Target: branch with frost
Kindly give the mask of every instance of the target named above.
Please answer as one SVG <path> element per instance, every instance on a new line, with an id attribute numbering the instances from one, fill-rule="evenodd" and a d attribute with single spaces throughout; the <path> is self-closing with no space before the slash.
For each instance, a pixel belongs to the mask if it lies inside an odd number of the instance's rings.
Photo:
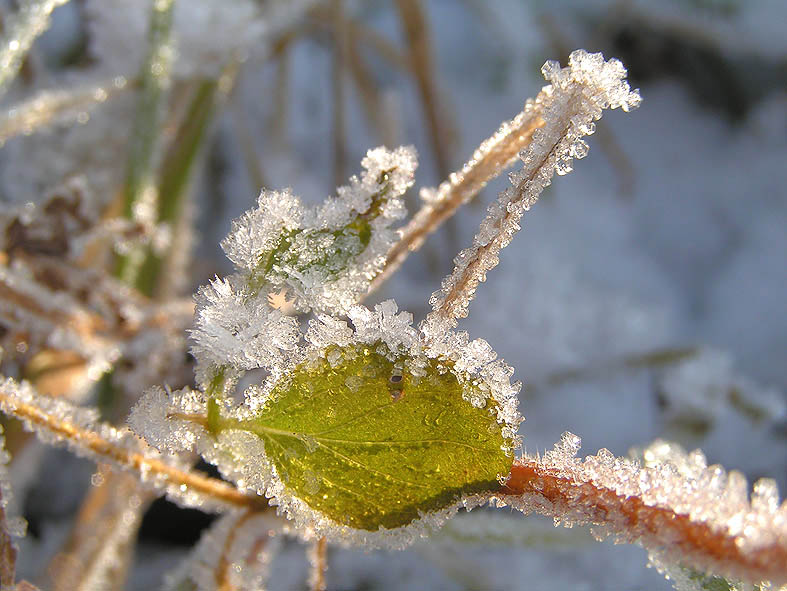
<path id="1" fill-rule="evenodd" d="M 614 456 L 605 448 L 581 461 L 575 456 L 580 446 L 580 438 L 566 432 L 558 444 L 542 458 L 523 457 L 516 462 L 501 495 L 492 500 L 500 506 L 509 505 L 526 513 L 535 512 L 549 516 L 566 525 L 594 525 L 596 534 L 613 536 L 616 541 L 642 544 L 651 554 L 651 561 L 661 568 L 674 564 L 706 571 L 754 584 L 783 585 L 787 583 L 787 502 L 780 505 L 776 483 L 769 478 L 755 482 L 750 499 L 745 478 L 735 470 L 727 474 L 720 466 L 707 466 L 704 455 L 698 450 L 687 454 L 677 445 L 658 441 L 643 451 L 643 463 Z"/>
<path id="2" fill-rule="evenodd" d="M 6 377 L 0 384 L 0 411 L 21 420 L 27 429 L 35 432 L 43 442 L 67 446 L 78 455 L 109 464 L 137 475 L 146 486 L 166 495 L 178 504 L 210 511 L 244 508 L 264 509 L 266 505 L 264 499 L 243 493 L 223 482 L 191 470 L 185 462 L 172 455 L 167 456 L 146 445 L 128 429 L 115 427 L 99 422 L 96 410 L 76 406 L 60 399 L 52 399 L 39 394 L 26 382 L 19 383 Z"/>
<path id="3" fill-rule="evenodd" d="M 571 160 L 587 155 L 588 146 L 581 138 L 594 132 L 594 120 L 599 120 L 603 109 L 621 107 L 625 112 L 637 107 L 641 99 L 637 92 L 631 90 L 625 79 L 626 70 L 618 60 L 605 61 L 600 53 L 590 54 L 581 49 L 570 54 L 568 67 L 562 69 L 557 62 L 547 62 L 542 69 L 545 78 L 552 83 L 542 89 L 535 102 L 545 125 L 533 133 L 532 141 L 520 155 L 524 168 L 511 176 L 512 185 L 491 204 L 471 247 L 460 252 L 455 259 L 455 271 L 443 281 L 441 292 L 435 292 L 430 300 L 433 308 L 423 327 L 427 333 L 438 334 L 447 327 L 456 327 L 457 319 L 465 317 L 478 284 L 486 279 L 486 273 L 499 263 L 498 255 L 518 230 L 521 217 L 537 200 L 542 190 L 549 185 L 555 172 L 561 175 L 571 172 Z"/>

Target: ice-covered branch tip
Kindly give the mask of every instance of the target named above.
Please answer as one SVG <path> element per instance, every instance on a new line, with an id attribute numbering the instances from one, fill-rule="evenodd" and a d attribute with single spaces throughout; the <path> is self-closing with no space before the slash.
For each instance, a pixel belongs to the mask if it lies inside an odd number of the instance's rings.
<path id="1" fill-rule="evenodd" d="M 567 525 L 595 525 L 597 534 L 614 536 L 619 541 L 639 543 L 649 551 L 653 563 L 662 570 L 674 565 L 703 570 L 771 589 L 787 583 L 787 503 L 780 504 L 775 481 L 762 479 L 755 483 L 750 499 L 745 478 L 738 472 L 727 473 L 719 466 L 707 466 L 704 455 L 699 450 L 686 454 L 678 445 L 657 441 L 642 453 L 642 463 L 613 456 L 607 449 L 581 460 L 575 457 L 581 442 L 577 436 L 565 432 L 561 441 L 541 459 L 525 458 L 515 463 L 499 503 L 510 505 L 523 511 L 545 514 Z"/>
<path id="2" fill-rule="evenodd" d="M 500 194 L 497 200 L 490 205 L 488 213 L 470 247 L 462 251 L 455 259 L 455 271 L 444 280 L 440 291 L 434 293 L 430 301 L 434 309 L 423 327 L 427 334 L 437 335 L 456 325 L 458 318 L 465 317 L 478 283 L 485 280 L 486 273 L 497 265 L 499 252 L 508 244 L 518 230 L 521 217 L 537 200 L 542 190 L 549 185 L 555 171 L 560 175 L 570 172 L 573 158 L 582 158 L 588 153 L 588 146 L 581 138 L 594 132 L 594 121 L 600 119 L 603 108 L 619 108 L 628 111 L 638 106 L 641 99 L 637 91 L 632 91 L 625 79 L 626 71 L 622 64 L 614 58 L 606 62 L 600 53 L 591 54 L 579 49 L 570 55 L 568 67 L 560 69 L 558 62 L 547 62 L 541 70 L 551 84 L 544 87 L 534 101 L 525 106 L 543 119 L 544 126 L 532 133 L 532 142 L 519 154 L 525 166 L 511 176 L 512 186 Z"/>

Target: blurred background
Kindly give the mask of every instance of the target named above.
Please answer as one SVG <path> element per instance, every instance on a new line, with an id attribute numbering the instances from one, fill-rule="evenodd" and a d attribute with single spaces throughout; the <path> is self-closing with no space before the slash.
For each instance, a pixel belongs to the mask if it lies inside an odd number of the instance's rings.
<path id="1" fill-rule="evenodd" d="M 781 0 L 552 1 L 406 0 L 343 1 L 177 0 L 174 11 L 171 79 L 158 133 L 167 147 L 160 159 L 178 169 L 182 203 L 174 237 L 192 256 L 171 266 L 151 292 L 153 297 L 186 296 L 213 276 L 232 270 L 218 245 L 233 219 L 254 205 L 261 188 L 291 188 L 308 203 L 321 201 L 360 169 L 360 160 L 371 146 L 414 144 L 420 156 L 415 188 L 435 186 L 542 88 L 541 65 L 579 47 L 621 59 L 644 100 L 631 114 L 607 113 L 588 142 L 592 149 L 569 176 L 558 177 L 524 219 L 522 229 L 480 289 L 461 328 L 490 342 L 521 379 L 522 433 L 526 452 L 549 450 L 566 429 L 582 437 L 587 454 L 605 446 L 618 456 L 661 437 L 704 451 L 710 462 L 787 485 L 787 83 L 787 5 Z M 138 124 L 139 72 L 147 50 L 149 3 L 141 0 L 73 0 L 53 11 L 51 27 L 36 40 L 3 99 L 5 120 L 0 123 L 0 200 L 15 204 L 34 202 L 75 175 L 82 177 L 99 211 L 117 211 L 129 165 L 129 140 Z M 400 553 L 330 549 L 329 589 L 670 589 L 639 548 L 594 542 L 590 533 L 500 511 L 477 511 L 456 520 L 430 540 Z M 45 582 L 90 483 L 94 465 L 49 449 L 27 465 L 13 464 L 17 501 L 30 526 L 21 551 L 21 575 Z M 488 204 L 507 183 L 504 174 L 439 230 L 367 304 L 392 297 L 418 321 L 426 315 L 429 295 L 453 268 L 452 257 L 470 243 Z M 211 519 L 157 500 L 142 521 L 127 589 L 157 589 L 162 574 L 178 563 Z M 273 561 L 270 589 L 305 589 L 304 546 L 288 541 Z M 50 105 L 43 118 L 18 119 L 34 97 Z M 23 2 L 3 1 L 0 16 L 5 25 Z M 417 189 L 409 196 L 410 212 L 420 207 Z"/>

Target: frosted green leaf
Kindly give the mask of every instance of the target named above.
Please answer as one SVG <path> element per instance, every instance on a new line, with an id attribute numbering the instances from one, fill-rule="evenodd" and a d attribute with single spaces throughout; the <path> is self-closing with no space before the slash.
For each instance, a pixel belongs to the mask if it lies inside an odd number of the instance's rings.
<path id="1" fill-rule="evenodd" d="M 245 279 L 249 293 L 254 296 L 265 290 L 286 288 L 294 298 L 294 304 L 300 311 L 343 312 L 356 303 L 368 289 L 370 281 L 382 270 L 386 254 L 398 237 L 392 226 L 406 215 L 402 195 L 413 183 L 416 164 L 415 150 L 411 147 L 402 147 L 392 151 L 382 148 L 370 150 L 362 161 L 363 173 L 350 178 L 349 184 L 338 188 L 335 197 L 329 197 L 320 206 L 307 207 L 289 191 L 263 191 L 258 200 L 258 206 L 234 221 L 232 230 L 222 243 L 222 247 Z"/>
<path id="2" fill-rule="evenodd" d="M 409 370 L 408 358 L 383 355 L 386 347 L 352 345 L 341 349 L 335 346 L 327 351 L 328 360 L 306 361 L 297 366 L 287 379 L 276 385 L 259 415 L 249 420 L 224 419 L 222 427 L 247 430 L 262 438 L 267 456 L 290 494 L 339 524 L 368 531 L 405 526 L 422 515 L 451 506 L 462 496 L 500 488 L 499 478 L 509 475 L 513 457 L 503 450 L 511 447 L 496 419 L 496 401 L 488 399 L 486 408 L 476 408 L 463 398 L 463 390 L 481 388 L 466 383 L 462 385 L 445 360 L 424 359 L 425 367 L 418 369 L 419 378 Z"/>

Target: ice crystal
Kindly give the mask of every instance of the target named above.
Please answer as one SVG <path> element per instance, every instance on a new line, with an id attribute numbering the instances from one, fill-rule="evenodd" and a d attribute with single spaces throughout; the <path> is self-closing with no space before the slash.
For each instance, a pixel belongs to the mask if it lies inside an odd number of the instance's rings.
<path id="1" fill-rule="evenodd" d="M 310 208 L 304 206 L 289 190 L 281 192 L 262 191 L 257 208 L 246 213 L 233 223 L 232 231 L 222 243 L 227 256 L 247 279 L 252 291 L 268 286 L 272 288 L 286 287 L 295 297 L 295 306 L 303 310 L 312 308 L 318 311 L 347 311 L 368 288 L 369 283 L 382 268 L 386 253 L 397 237 L 390 225 L 404 217 L 403 193 L 412 184 L 416 163 L 415 150 L 409 146 L 392 151 L 381 148 L 370 150 L 362 162 L 364 170 L 360 177 L 351 177 L 349 185 L 338 188 L 336 197 L 327 199 L 321 206 Z"/>
<path id="2" fill-rule="evenodd" d="M 524 165 L 521 170 L 510 175 L 512 185 L 489 206 L 488 213 L 470 247 L 460 252 L 454 260 L 455 271 L 443 281 L 440 291 L 435 292 L 430 299 L 434 312 L 423 327 L 429 335 L 439 335 L 445 326 L 455 327 L 457 318 L 464 318 L 478 284 L 486 280 L 486 273 L 498 264 L 500 251 L 508 245 L 520 227 L 519 222 L 523 214 L 536 202 L 541 191 L 550 184 L 554 173 L 565 174 L 570 171 L 572 158 L 582 158 L 587 152 L 587 146 L 580 138 L 593 132 L 593 121 L 600 118 L 602 109 L 619 107 L 627 111 L 637 106 L 640 101 L 639 93 L 631 90 L 625 80 L 626 70 L 618 60 L 605 61 L 602 55 L 578 50 L 570 54 L 568 67 L 561 69 L 556 62 L 547 62 L 541 71 L 551 84 L 543 88 L 533 103 L 526 106 L 526 111 L 533 110 L 545 121 L 544 126 L 533 133 L 531 143 L 520 155 Z"/>
<path id="3" fill-rule="evenodd" d="M 245 289 L 236 285 L 241 282 L 235 276 L 223 279 L 217 278 L 200 289 L 196 297 L 197 306 L 195 314 L 194 327 L 190 332 L 193 340 L 192 353 L 207 368 L 229 365 L 242 370 L 246 370 L 277 365 L 286 353 L 295 349 L 299 338 L 298 322 L 295 318 L 286 316 L 270 306 L 266 298 L 252 297 Z"/>
<path id="4" fill-rule="evenodd" d="M 202 427 L 190 421 L 177 417 L 177 415 L 204 415 L 206 411 L 206 403 L 202 394 L 187 388 L 174 392 L 166 391 L 160 387 L 153 387 L 144 393 L 132 409 L 127 422 L 131 429 L 160 451 L 173 453 L 192 450 L 200 436 L 205 433 Z"/>

